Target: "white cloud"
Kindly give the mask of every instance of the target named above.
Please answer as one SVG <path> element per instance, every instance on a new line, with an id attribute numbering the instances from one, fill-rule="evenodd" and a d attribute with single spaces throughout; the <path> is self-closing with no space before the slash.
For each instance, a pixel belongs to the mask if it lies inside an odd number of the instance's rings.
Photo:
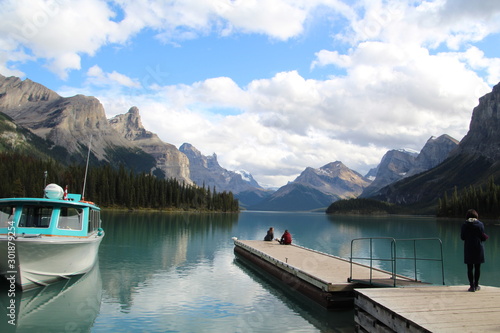
<path id="1" fill-rule="evenodd" d="M 33 57 L 45 59 L 47 67 L 62 78 L 66 78 L 68 70 L 80 69 L 81 54 L 94 55 L 97 50 L 108 41 L 109 34 L 116 29 L 116 24 L 109 19 L 114 15 L 104 2 L 96 0 L 77 0 L 73 1 L 61 0 L 44 1 L 40 0 L 6 0 L 2 5 L 2 9 L 0 31 L 11 43 L 10 49 L 1 51 L 13 51 L 31 53 Z M 9 61 L 19 61 L 16 57 L 7 59 Z"/>
<path id="2" fill-rule="evenodd" d="M 0 17 L 0 69 L 3 73 L 19 73 L 16 64 L 43 58 L 45 65 L 64 79 L 70 70 L 80 70 L 82 56 L 95 56 L 102 47 L 134 43 L 133 36 L 148 29 L 165 43 L 180 43 L 184 40 L 211 35 L 262 34 L 277 42 L 293 39 L 307 32 L 307 24 L 313 24 L 317 14 L 328 16 L 331 22 L 332 43 L 318 49 L 309 57 L 311 73 L 322 72 L 327 79 L 311 79 L 293 67 L 263 78 L 258 76 L 245 86 L 238 86 L 232 77 L 212 77 L 190 84 L 165 84 L 148 73 L 140 82 L 117 71 L 105 72 L 98 63 L 87 71 L 84 87 L 60 89 L 59 93 L 83 93 L 96 96 L 104 103 L 108 117 L 125 112 L 133 105 L 138 106 L 146 128 L 156 133 L 167 142 L 178 145 L 188 141 L 205 154 L 217 153 L 221 165 L 227 169 L 248 169 L 259 182 L 279 186 L 293 179 L 306 167 L 319 167 L 336 159 L 362 173 L 378 163 L 388 149 L 408 147 L 419 151 L 429 137 L 446 133 L 460 140 L 467 131 L 472 111 L 478 99 L 500 80 L 500 58 L 485 54 L 475 42 L 500 31 L 500 1 L 484 0 L 479 4 L 467 0 L 404 1 L 360 0 L 353 5 L 337 0 L 255 0 L 251 1 L 207 0 L 164 1 L 146 0 L 117 0 L 109 3 L 97 0 L 9 0 L 3 2 Z"/>
<path id="3" fill-rule="evenodd" d="M 322 81 L 305 79 L 295 71 L 278 73 L 273 78 L 255 80 L 245 87 L 239 87 L 230 79 L 225 77 L 209 79 L 194 84 L 159 87 L 150 95 L 142 95 L 129 102 L 138 105 L 146 128 L 158 134 L 165 141 L 179 146 L 185 142 L 191 143 L 206 155 L 216 152 L 223 167 L 233 170 L 243 168 L 250 171 L 258 181 L 278 186 L 292 180 L 308 166 L 319 167 L 335 160 L 340 160 L 353 169 L 362 173 L 376 165 L 387 150 L 405 147 L 420 150 L 429 137 L 446 133 L 460 140 L 467 130 L 472 109 L 477 102 L 476 90 L 482 95 L 490 89 L 479 77 L 460 61 L 462 54 L 445 54 L 431 55 L 423 48 L 403 50 L 390 44 L 367 42 L 346 56 L 346 76 Z M 212 112 L 220 108 L 231 108 L 237 111 L 230 115 Z M 108 102 L 117 103 L 114 98 L 101 98 L 109 111 Z"/>
<path id="4" fill-rule="evenodd" d="M 314 1 L 300 0 L 291 2 L 283 0 L 270 1 L 264 0 L 245 1 L 211 0 L 160 1 L 154 0 L 117 0 L 109 3 L 101 0 L 4 0 L 0 17 L 0 51 L 3 55 L 0 66 L 8 68 L 7 64 L 19 62 L 28 55 L 45 61 L 48 68 L 62 78 L 67 78 L 68 71 L 81 69 L 81 56 L 86 55 L 93 56 L 98 50 L 111 43 L 121 45 L 128 43 L 136 34 L 147 29 L 155 31 L 159 39 L 167 43 L 173 43 L 214 33 L 224 36 L 236 33 L 262 34 L 276 40 L 284 41 L 298 36 L 303 33 L 305 24 L 316 7 L 323 5 L 338 9 L 342 12 L 349 12 L 349 7 L 339 1 Z M 2 46 L 8 41 L 10 46 Z"/>
<path id="5" fill-rule="evenodd" d="M 122 74 L 115 71 L 109 73 L 105 73 L 98 65 L 94 65 L 88 70 L 87 75 L 88 77 L 87 82 L 88 84 L 104 86 L 111 86 L 115 85 L 127 87 L 132 88 L 141 88 L 141 84 L 135 79 L 130 78 L 127 76 Z"/>
<path id="6" fill-rule="evenodd" d="M 352 20 L 352 34 L 341 35 L 337 36 L 344 40 L 350 40 L 353 44 L 360 41 L 375 40 L 389 42 L 399 45 L 410 43 L 435 48 L 443 44 L 452 49 L 457 49 L 469 42 L 476 42 L 488 35 L 500 32 L 500 2 L 493 0 L 481 2 L 481 6 L 474 2 L 461 0 L 448 1 L 444 0 L 428 1 L 391 1 L 387 2 L 364 0 L 365 15 L 356 20 Z"/>
<path id="7" fill-rule="evenodd" d="M 497 84 L 500 80 L 500 58 L 489 58 L 485 57 L 484 52 L 480 50 L 476 47 L 470 47 L 465 52 L 454 54 L 457 58 L 467 63 L 472 69 L 486 72 L 486 79 L 487 83 L 493 85 Z"/>
<path id="8" fill-rule="evenodd" d="M 219 1 L 217 5 L 217 13 L 226 20 L 228 25 L 234 29 L 252 33 L 262 33 L 281 40 L 285 40 L 298 35 L 302 33 L 304 22 L 307 16 L 307 9 L 296 2 L 291 2 L 280 0 L 274 1 L 259 0 L 255 1 L 241 1 L 227 2 Z"/>

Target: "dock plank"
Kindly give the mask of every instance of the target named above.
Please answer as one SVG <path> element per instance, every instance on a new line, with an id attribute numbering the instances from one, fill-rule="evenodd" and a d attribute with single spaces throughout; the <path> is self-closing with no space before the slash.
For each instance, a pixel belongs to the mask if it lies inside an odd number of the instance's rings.
<path id="1" fill-rule="evenodd" d="M 405 326 L 411 325 L 415 331 L 424 332 L 496 332 L 500 331 L 500 288 L 484 286 L 479 292 L 467 292 L 468 286 L 432 286 L 430 287 L 420 287 L 385 289 L 362 289 L 356 290 L 355 306 L 376 318 L 396 331 Z"/>
<path id="2" fill-rule="evenodd" d="M 350 272 L 350 264 L 349 260 L 295 245 L 282 245 L 275 241 L 270 242 L 255 240 L 239 240 L 235 242 L 236 245 L 245 246 L 260 253 L 276 265 L 289 266 L 291 270 L 296 270 L 302 272 L 316 280 L 320 281 L 324 284 L 323 289 L 327 288 L 327 291 L 333 291 L 343 289 L 352 289 L 354 284 L 349 282 Z M 391 273 L 385 271 L 374 269 L 370 272 L 370 268 L 364 265 L 358 264 L 353 264 L 353 279 L 367 281 L 371 278 L 374 281 L 391 287 L 394 283 Z M 396 282 L 403 283 L 416 283 L 411 278 L 400 277 Z"/>

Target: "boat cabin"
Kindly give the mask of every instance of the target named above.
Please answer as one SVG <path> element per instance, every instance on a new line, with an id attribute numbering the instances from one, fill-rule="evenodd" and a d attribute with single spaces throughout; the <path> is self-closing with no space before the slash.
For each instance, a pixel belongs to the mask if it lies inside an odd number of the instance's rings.
<path id="1" fill-rule="evenodd" d="M 0 234 L 10 233 L 14 233 L 16 237 L 35 237 L 43 235 L 68 236 L 75 236 L 86 237 L 98 231 L 101 226 L 100 212 L 100 208 L 90 202 L 81 201 L 81 196 L 77 194 L 68 194 L 66 199 L 32 198 L 18 198 L 0 199 Z"/>

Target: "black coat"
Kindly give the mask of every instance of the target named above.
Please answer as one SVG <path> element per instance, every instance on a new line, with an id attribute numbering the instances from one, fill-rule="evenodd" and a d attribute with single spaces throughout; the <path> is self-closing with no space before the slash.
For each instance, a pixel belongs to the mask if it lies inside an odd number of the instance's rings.
<path id="1" fill-rule="evenodd" d="M 274 233 L 273 232 L 268 230 L 266 236 L 265 235 L 264 241 L 272 241 L 274 237 Z"/>
<path id="2" fill-rule="evenodd" d="M 486 239 L 484 231 L 484 227 L 483 223 L 477 220 L 473 220 L 471 221 L 467 221 L 462 225 L 461 230 L 461 238 L 464 242 L 464 264 L 479 264 L 485 262 L 484 255 L 484 247 L 483 243 Z"/>

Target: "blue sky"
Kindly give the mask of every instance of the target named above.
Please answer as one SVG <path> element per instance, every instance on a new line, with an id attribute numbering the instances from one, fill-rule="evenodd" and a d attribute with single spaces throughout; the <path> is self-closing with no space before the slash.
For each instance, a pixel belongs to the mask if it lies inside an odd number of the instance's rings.
<path id="1" fill-rule="evenodd" d="M 206 155 L 217 153 L 220 165 L 229 170 L 246 169 L 263 185 L 281 186 L 294 179 L 307 167 L 318 168 L 337 159 L 362 174 L 378 164 L 387 150 L 405 148 L 419 151 L 430 137 L 448 134 L 460 141 L 467 132 L 473 109 L 481 97 L 500 81 L 500 1 L 484 0 L 478 3 L 464 0 L 398 1 L 365 0 L 357 1 L 327 0 L 187 0 L 180 1 L 132 0 L 103 1 L 97 0 L 0 0 L 0 73 L 5 76 L 15 75 L 38 82 L 66 97 L 81 93 L 97 97 L 104 106 L 108 118 L 125 113 L 134 105 L 139 108 L 144 127 L 177 147 L 188 141 Z"/>

